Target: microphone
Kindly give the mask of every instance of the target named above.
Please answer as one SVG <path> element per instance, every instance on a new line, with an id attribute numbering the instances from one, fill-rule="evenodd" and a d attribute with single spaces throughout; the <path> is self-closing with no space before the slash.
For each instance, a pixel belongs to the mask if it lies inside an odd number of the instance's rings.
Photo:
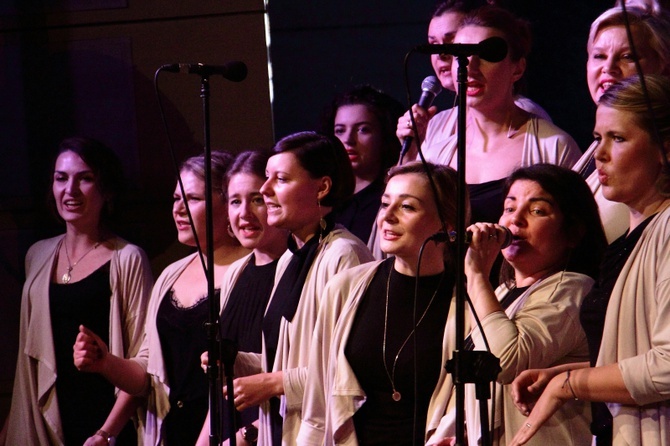
<path id="1" fill-rule="evenodd" d="M 197 74 L 203 76 L 220 75 L 226 79 L 235 82 L 243 81 L 247 75 L 247 67 L 242 61 L 232 61 L 222 65 L 211 65 L 199 63 L 183 63 L 167 64 L 160 67 L 159 70 L 175 73 Z"/>
<path id="2" fill-rule="evenodd" d="M 508 48 L 506 41 L 503 38 L 495 36 L 484 40 L 476 44 L 426 44 L 415 47 L 414 50 L 423 54 L 439 54 L 452 55 L 458 57 L 464 57 L 476 55 L 482 59 L 491 62 L 500 62 L 507 56 Z"/>
<path id="3" fill-rule="evenodd" d="M 447 242 L 445 241 L 455 242 L 458 238 L 456 231 L 450 231 L 448 235 L 443 232 L 439 232 L 431 236 L 428 240 L 433 240 L 437 242 Z M 513 236 L 509 228 L 504 226 L 500 226 L 504 231 L 504 239 L 501 245 L 500 250 L 504 249 L 509 246 L 510 246 L 513 240 Z M 470 244 L 472 240 L 472 231 L 466 231 L 465 244 Z"/>
<path id="4" fill-rule="evenodd" d="M 424 109 L 428 109 L 432 104 L 436 96 L 442 91 L 442 87 L 438 80 L 435 76 L 428 76 L 423 81 L 421 85 L 422 93 L 417 104 Z M 408 136 L 403 142 L 400 155 L 400 159 L 402 160 L 409 149 L 414 137 Z"/>

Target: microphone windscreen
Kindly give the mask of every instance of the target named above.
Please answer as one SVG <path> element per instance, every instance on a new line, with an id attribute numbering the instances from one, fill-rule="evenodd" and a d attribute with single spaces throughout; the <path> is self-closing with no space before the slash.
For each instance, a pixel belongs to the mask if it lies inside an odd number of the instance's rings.
<path id="1" fill-rule="evenodd" d="M 480 58 L 490 62 L 500 62 L 507 56 L 508 48 L 506 41 L 503 38 L 496 36 L 486 39 L 479 43 L 480 47 L 479 56 Z"/>

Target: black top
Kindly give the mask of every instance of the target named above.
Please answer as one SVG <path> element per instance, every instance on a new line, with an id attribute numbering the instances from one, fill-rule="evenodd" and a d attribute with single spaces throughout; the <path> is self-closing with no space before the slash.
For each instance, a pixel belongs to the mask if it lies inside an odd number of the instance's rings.
<path id="1" fill-rule="evenodd" d="M 227 303 L 221 315 L 221 338 L 235 340 L 239 351 L 261 353 L 262 322 L 264 313 L 272 291 L 278 259 L 268 264 L 259 266 L 255 265 L 255 258 L 253 254 L 232 289 Z"/>
<path id="2" fill-rule="evenodd" d="M 382 176 L 354 195 L 340 208 L 334 211 L 335 221 L 345 227 L 357 237 L 365 243 L 367 243 L 379 209 L 381 201 L 381 197 L 385 188 Z"/>
<path id="3" fill-rule="evenodd" d="M 163 436 L 168 446 L 195 444 L 208 411 L 208 380 L 200 365 L 200 355 L 208 349 L 207 335 L 205 325 L 209 315 L 209 299 L 205 295 L 191 307 L 182 307 L 174 295 L 172 289 L 165 294 L 157 312 L 156 321 L 170 392 L 169 396 L 170 410 L 163 424 Z"/>
<path id="4" fill-rule="evenodd" d="M 109 344 L 110 310 L 111 291 L 110 284 L 110 262 L 108 262 L 82 280 L 68 284 L 51 283 L 49 289 L 49 305 L 57 370 L 56 387 L 63 430 L 66 444 L 82 444 L 102 426 L 115 402 L 114 387 L 99 374 L 79 372 L 73 364 L 73 347 L 78 331 L 79 325 L 83 325 L 95 332 L 105 343 Z M 131 422 L 123 432 L 124 444 L 136 444 L 137 437 Z"/>
<path id="5" fill-rule="evenodd" d="M 601 344 L 607 307 L 614 287 L 622 269 L 646 227 L 654 216 L 650 216 L 629 234 L 627 233 L 618 238 L 607 247 L 601 262 L 598 279 L 589 293 L 585 296 L 580 309 L 580 321 L 586 335 L 589 349 L 590 366 L 595 366 Z M 598 437 L 599 445 L 611 444 L 612 416 L 604 403 L 592 403 L 592 411 L 593 421 L 591 427 L 592 433 Z"/>
<path id="6" fill-rule="evenodd" d="M 504 197 L 503 196 L 503 188 L 506 178 L 500 179 L 478 184 L 468 184 L 468 189 L 470 197 L 471 211 L 471 222 L 488 222 L 497 223 L 503 212 Z"/>
<path id="7" fill-rule="evenodd" d="M 263 316 L 272 291 L 278 259 L 268 264 L 259 266 L 255 265 L 255 257 L 252 253 L 249 261 L 240 274 L 231 292 L 227 303 L 221 315 L 220 322 L 221 340 L 233 340 L 239 352 L 248 352 L 261 353 Z M 247 409 L 242 412 L 235 411 L 237 428 L 245 426 L 258 419 L 258 405 Z M 229 438 L 231 431 L 229 400 L 223 400 L 220 406 L 222 410 L 221 418 L 223 427 L 222 440 Z"/>
<path id="8" fill-rule="evenodd" d="M 365 404 L 354 415 L 354 422 L 359 445 L 412 445 L 415 430 L 417 444 L 423 444 L 426 419 L 430 399 L 437 383 L 442 366 L 443 335 L 454 284 L 453 274 L 449 273 L 420 277 L 416 307 L 416 321 L 419 321 L 437 289 L 435 297 L 414 335 L 409 337 L 414 325 L 414 299 L 416 278 L 403 275 L 393 269 L 393 257 L 381 264 L 360 302 L 345 349 L 345 354 L 355 374 L 367 397 Z M 388 274 L 391 274 L 388 299 L 388 317 L 385 331 L 385 318 Z M 392 397 L 394 387 L 402 395 L 400 401 L 394 401 Z M 386 356 L 383 355 L 383 343 L 386 330 Z M 414 426 L 415 394 L 416 398 L 416 430 Z M 415 358 L 415 343 L 419 348 Z M 389 374 L 393 377 L 393 387 Z"/>
<path id="9" fill-rule="evenodd" d="M 332 212 L 325 217 L 326 227 L 320 235 L 320 228 L 299 250 L 292 236 L 288 237 L 288 248 L 293 254 L 278 283 L 271 301 L 264 317 L 262 326 L 266 349 L 266 362 L 271 370 L 275 360 L 279 336 L 280 327 L 282 318 L 288 321 L 292 321 L 298 307 L 307 275 L 317 254 L 320 236 L 324 237 L 335 227 Z M 281 444 L 283 420 L 279 413 L 280 399 L 273 397 L 269 400 L 270 408 L 272 444 Z"/>

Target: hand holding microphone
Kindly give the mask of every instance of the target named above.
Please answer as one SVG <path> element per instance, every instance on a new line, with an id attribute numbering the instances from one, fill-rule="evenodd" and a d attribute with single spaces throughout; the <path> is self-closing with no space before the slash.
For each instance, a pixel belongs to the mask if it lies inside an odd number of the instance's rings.
<path id="1" fill-rule="evenodd" d="M 471 234 L 466 241 L 469 245 L 466 255 L 465 262 L 465 269 L 466 275 L 470 278 L 472 274 L 481 274 L 488 278 L 494 263 L 501 250 L 506 248 L 512 243 L 513 239 L 511 231 L 506 227 L 492 223 L 475 223 L 467 228 L 468 235 Z"/>
<path id="2" fill-rule="evenodd" d="M 412 108 L 399 118 L 396 133 L 396 135 L 402 143 L 402 147 L 400 157 L 401 161 L 411 148 L 415 136 L 410 115 L 412 113 L 419 135 L 422 140 L 425 135 L 428 123 L 437 112 L 437 108 L 431 106 L 436 96 L 442 91 L 442 87 L 438 80 L 435 76 L 428 76 L 423 81 L 421 85 L 422 93 L 418 103 L 412 106 Z"/>

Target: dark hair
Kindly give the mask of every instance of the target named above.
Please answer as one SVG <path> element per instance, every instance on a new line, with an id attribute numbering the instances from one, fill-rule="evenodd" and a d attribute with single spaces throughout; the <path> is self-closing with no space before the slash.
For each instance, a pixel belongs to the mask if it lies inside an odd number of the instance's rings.
<path id="1" fill-rule="evenodd" d="M 510 189 L 515 182 L 521 180 L 528 180 L 536 183 L 547 193 L 552 197 L 563 215 L 563 233 L 568 237 L 577 237 L 575 246 L 570 254 L 565 270 L 584 274 L 596 279 L 598 275 L 601 258 L 607 245 L 606 239 L 599 215 L 598 208 L 592 193 L 585 181 L 578 173 L 566 168 L 551 164 L 538 164 L 517 169 L 506 179 L 504 187 L 504 197 L 508 194 Z M 503 261 L 500 274 L 501 282 L 505 283 L 510 288 L 514 286 L 514 270 L 507 261 Z"/>
<path id="2" fill-rule="evenodd" d="M 218 194 L 226 203 L 226 190 L 224 190 L 224 178 L 228 169 L 234 161 L 234 156 L 229 153 L 222 151 L 211 151 L 211 179 L 212 191 L 215 195 Z M 205 157 L 203 153 L 202 155 L 193 156 L 183 161 L 180 167 L 179 171 L 187 171 L 192 173 L 203 182 L 205 179 Z"/>
<path id="3" fill-rule="evenodd" d="M 266 151 L 256 150 L 245 151 L 238 154 L 226 174 L 225 181 L 225 186 L 227 187 L 231 177 L 237 174 L 248 174 L 257 176 L 264 179 L 266 176 L 265 174 L 267 162 L 270 154 Z"/>
<path id="4" fill-rule="evenodd" d="M 290 152 L 295 155 L 302 168 L 306 170 L 312 178 L 330 177 L 332 184 L 330 191 L 321 201 L 322 205 L 335 208 L 341 205 L 352 196 L 355 185 L 355 179 L 351 165 L 343 145 L 337 138 L 323 135 L 315 132 L 307 131 L 293 134 L 285 137 L 278 141 L 272 150 L 273 154 Z"/>
<path id="5" fill-rule="evenodd" d="M 518 61 L 523 58 L 526 58 L 530 52 L 532 43 L 530 27 L 527 21 L 517 17 L 509 11 L 500 7 L 491 5 L 487 5 L 469 12 L 462 21 L 461 26 L 478 26 L 496 29 L 503 33 L 506 42 L 508 46 L 508 55 L 512 61 Z"/>
<path id="6" fill-rule="evenodd" d="M 421 161 L 415 161 L 401 165 L 392 167 L 389 171 L 387 177 L 387 183 L 393 177 L 406 174 L 417 174 L 423 176 L 428 182 L 428 174 L 426 168 L 428 168 L 435 183 L 437 195 L 436 202 L 438 216 L 444 219 L 443 222 L 447 230 L 455 229 L 458 217 L 457 212 L 457 200 L 458 178 L 457 172 L 452 168 L 446 165 L 427 163 L 425 167 Z M 445 251 L 445 262 L 453 266 L 453 259 L 455 259 L 455 244 L 447 244 L 447 248 Z M 467 224 L 470 219 L 470 211 L 469 204 L 466 204 L 466 209 L 465 223 Z M 469 203 L 469 200 L 466 193 L 466 203 Z"/>
<path id="7" fill-rule="evenodd" d="M 52 165 L 52 174 L 53 174 L 58 157 L 65 152 L 72 152 L 79 156 L 95 175 L 96 183 L 105 203 L 102 209 L 100 217 L 101 224 L 108 226 L 113 222 L 116 216 L 116 204 L 125 191 L 125 178 L 121 161 L 114 151 L 100 141 L 86 137 L 76 136 L 64 139 L 59 145 L 56 156 Z M 48 195 L 48 205 L 60 221 L 56 207 L 55 198 L 51 191 Z"/>
<path id="8" fill-rule="evenodd" d="M 634 116 L 635 124 L 641 129 L 651 136 L 652 140 L 661 144 L 660 149 L 664 149 L 670 142 L 670 79 L 662 75 L 644 75 L 647 95 L 643 89 L 639 77 L 635 74 L 613 85 L 600 97 L 598 104 L 622 111 L 629 112 Z M 662 150 L 665 157 L 665 162 L 656 182 L 656 188 L 665 197 L 670 196 L 670 171 L 665 150 Z M 649 106 L 651 106 L 653 113 L 649 113 Z"/>
<path id="9" fill-rule="evenodd" d="M 361 85 L 353 88 L 337 96 L 323 114 L 321 128 L 322 133 L 329 135 L 334 135 L 334 123 L 337 112 L 340 107 L 350 105 L 364 105 L 369 112 L 373 114 L 379 123 L 382 136 L 382 149 L 381 158 L 383 171 L 396 164 L 398 159 L 401 146 L 399 141 L 395 134 L 398 118 L 403 115 L 405 108 L 398 100 L 369 85 Z"/>

